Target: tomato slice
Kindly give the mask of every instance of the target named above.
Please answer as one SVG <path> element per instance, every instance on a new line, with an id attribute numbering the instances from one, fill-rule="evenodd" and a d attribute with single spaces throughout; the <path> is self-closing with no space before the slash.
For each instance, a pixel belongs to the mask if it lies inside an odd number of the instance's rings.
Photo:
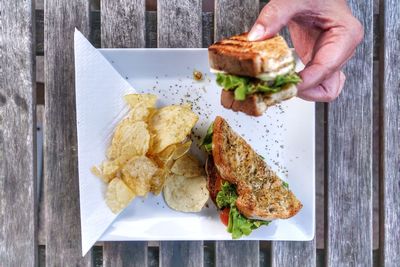
<path id="1" fill-rule="evenodd" d="M 220 219 L 225 226 L 228 226 L 229 218 L 229 216 L 230 208 L 224 208 L 224 209 L 220 211 Z"/>

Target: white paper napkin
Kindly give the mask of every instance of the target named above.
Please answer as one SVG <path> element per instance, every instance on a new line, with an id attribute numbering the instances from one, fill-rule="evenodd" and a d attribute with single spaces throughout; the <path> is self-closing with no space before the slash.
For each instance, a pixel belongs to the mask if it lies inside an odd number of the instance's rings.
<path id="1" fill-rule="evenodd" d="M 79 175 L 81 226 L 82 246 L 82 254 L 85 255 L 117 217 L 117 214 L 112 213 L 104 201 L 104 194 L 107 186 L 98 178 L 94 176 L 86 166 L 90 166 L 101 163 L 105 157 L 105 151 L 115 125 L 127 112 L 127 107 L 123 100 L 122 96 L 129 92 L 135 92 L 127 81 L 123 78 L 103 56 L 77 29 L 75 29 L 74 40 L 75 64 L 77 124 L 79 149 L 78 153 L 79 163 Z M 93 133 L 100 133 L 100 138 L 93 139 Z M 99 106 L 104 107 L 99 110 Z"/>

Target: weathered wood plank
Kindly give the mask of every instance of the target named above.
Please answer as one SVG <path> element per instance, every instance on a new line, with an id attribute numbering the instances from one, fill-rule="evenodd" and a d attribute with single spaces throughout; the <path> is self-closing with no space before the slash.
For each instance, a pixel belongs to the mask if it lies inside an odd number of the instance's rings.
<path id="1" fill-rule="evenodd" d="M 36 51 L 36 55 L 43 55 L 44 47 L 44 14 L 43 10 L 36 10 L 35 13 L 35 31 L 36 35 L 35 37 Z"/>
<path id="2" fill-rule="evenodd" d="M 203 266 L 203 258 L 204 252 L 203 245 L 203 241 L 165 241 L 160 243 L 160 266 L 165 267 L 172 266 L 170 267 L 179 266 L 186 266 L 188 267 Z"/>
<path id="3" fill-rule="evenodd" d="M 190 1 L 164 0 L 158 0 L 157 20 L 158 46 L 161 47 L 202 47 L 202 35 L 201 0 Z M 160 243 L 160 266 L 203 266 L 203 241 L 165 241 Z"/>
<path id="4" fill-rule="evenodd" d="M 316 236 L 313 241 L 305 242 L 272 242 L 272 250 L 271 254 L 272 266 L 316 266 Z M 323 104 L 318 104 L 316 107 L 316 116 L 315 120 L 316 124 L 316 142 L 317 146 L 315 151 L 316 155 L 316 183 L 321 184 L 321 179 L 323 182 L 324 176 L 323 167 L 321 168 L 324 164 L 324 153 L 323 148 L 324 146 L 323 141 L 324 137 L 323 112 L 319 112 L 324 110 Z M 290 47 L 293 46 L 291 41 L 290 34 L 287 27 L 285 27 L 281 32 Z M 320 209 L 322 205 L 322 212 L 323 210 L 323 203 L 316 201 L 316 209 Z M 320 222 L 317 227 L 323 226 L 323 217 L 321 221 L 317 220 L 317 222 Z"/>
<path id="5" fill-rule="evenodd" d="M 380 245 L 381 249 L 381 264 L 384 266 L 400 266 L 400 196 L 400 146 L 399 148 L 400 140 L 400 75 L 397 68 L 400 64 L 400 27 L 398 16 L 400 13 L 400 1 L 392 0 L 381 1 L 382 9 L 380 14 L 383 15 L 381 23 L 381 32 L 383 35 L 383 43 L 381 53 L 381 77 L 382 121 L 381 134 L 382 138 L 381 145 L 381 208 L 381 241 Z"/>
<path id="6" fill-rule="evenodd" d="M 230 36 L 244 32 L 249 30 L 255 21 L 259 13 L 259 0 L 215 0 L 215 29 L 214 40 L 217 41 Z"/>
<path id="7" fill-rule="evenodd" d="M 146 14 L 146 48 L 156 48 L 157 46 L 157 12 L 155 11 L 147 11 Z"/>
<path id="8" fill-rule="evenodd" d="M 305 242 L 272 242 L 272 253 L 271 251 L 272 266 L 316 266 L 316 245 L 317 233 L 313 241 Z M 324 103 L 317 103 L 316 108 L 316 116 L 315 120 L 316 124 L 316 146 L 315 150 L 316 156 L 316 181 L 317 187 L 316 198 L 323 199 L 323 192 L 324 169 Z M 323 201 L 316 201 L 316 208 L 316 216 L 323 218 L 316 218 L 317 225 L 316 228 L 317 232 L 323 232 L 323 224 L 324 220 L 323 215 Z M 293 46 L 291 41 L 290 34 L 286 26 L 281 32 L 291 48 Z"/>
<path id="9" fill-rule="evenodd" d="M 45 245 L 46 239 L 46 232 L 45 228 L 46 226 L 45 211 L 44 194 L 43 169 L 43 154 L 42 156 L 42 167 L 41 165 L 42 171 L 41 176 L 38 176 L 37 179 L 38 183 L 37 187 L 39 187 L 38 196 L 38 244 L 41 245 Z M 44 105 L 39 105 L 37 102 L 37 125 L 41 125 L 42 137 L 43 139 L 44 120 L 45 109 Z M 43 152 L 43 140 L 42 141 L 42 154 Z M 39 144 L 39 135 L 37 139 L 38 141 Z M 36 160 L 39 161 L 39 158 Z"/>
<path id="10" fill-rule="evenodd" d="M 36 146 L 36 114 L 34 30 L 34 6 L 32 1 L 0 1 L 0 82 L 1 86 L 0 93 L 0 143 L 0 266 L 30 266 L 38 263 L 37 242 L 37 229 Z"/>
<path id="11" fill-rule="evenodd" d="M 160 0 L 157 7 L 158 31 L 158 47 L 202 47 L 202 1 L 198 0 L 187 1 L 169 0 Z"/>
<path id="12" fill-rule="evenodd" d="M 215 267 L 231 267 L 238 266 L 236 267 L 247 266 L 259 266 L 259 241 L 236 241 L 217 241 L 215 247 L 215 254 L 216 258 Z"/>
<path id="13" fill-rule="evenodd" d="M 212 44 L 214 40 L 214 16 L 213 12 L 203 12 L 202 17 L 202 47 L 206 48 Z"/>
<path id="14" fill-rule="evenodd" d="M 104 242 L 103 249 L 103 266 L 118 267 L 138 267 L 147 266 L 147 242 L 135 242 Z"/>
<path id="15" fill-rule="evenodd" d="M 92 264 L 91 252 L 83 259 L 81 255 L 81 239 L 79 217 L 79 196 L 77 158 L 76 118 L 75 101 L 73 41 L 74 28 L 76 27 L 87 36 L 89 35 L 89 1 L 83 0 L 72 0 L 68 1 L 54 0 L 45 2 L 44 28 L 45 56 L 45 82 L 46 86 L 45 95 L 46 100 L 45 111 L 45 129 L 44 146 L 45 156 L 44 160 L 46 220 L 46 266 L 87 266 Z"/>
<path id="16" fill-rule="evenodd" d="M 312 241 L 302 242 L 287 242 L 289 241 L 272 242 L 272 247 L 271 256 L 272 266 L 316 266 L 316 245 L 317 233 Z M 324 111 L 324 103 L 317 103 L 316 108 L 316 133 L 316 143 L 317 145 L 315 149 L 316 157 L 316 180 L 317 186 L 316 198 L 323 199 L 322 190 L 323 192 L 324 166 Z M 323 208 L 324 210 L 323 202 L 316 201 L 316 210 L 320 212 L 316 214 L 317 229 L 321 226 L 320 232 L 323 232 Z M 323 242 L 323 235 L 322 237 L 322 244 Z"/>
<path id="17" fill-rule="evenodd" d="M 326 199 L 327 208 L 326 237 L 326 263 L 330 266 L 372 266 L 372 121 L 372 60 L 373 44 L 372 27 L 373 17 L 372 0 L 366 1 L 351 0 L 349 4 L 354 15 L 359 18 L 365 29 L 365 36 L 363 42 L 358 48 L 354 56 L 345 67 L 345 72 L 347 79 L 343 92 L 335 102 L 329 104 L 327 116 L 328 124 L 327 132 L 328 156 Z"/>
<path id="18" fill-rule="evenodd" d="M 140 0 L 130 1 L 126 0 L 117 2 L 110 0 L 103 0 L 101 3 L 101 39 L 102 47 L 106 48 L 111 47 L 115 48 L 138 47 L 145 47 L 145 0 Z M 105 242 L 103 247 L 104 263 L 105 266 L 147 266 L 147 242 Z"/>
<path id="19" fill-rule="evenodd" d="M 118 1 L 108 0 L 101 0 L 101 31 L 102 47 L 116 47 L 120 48 L 131 47 L 145 47 L 145 0 L 122 0 Z"/>
<path id="20" fill-rule="evenodd" d="M 259 0 L 247 0 L 243 1 L 235 0 L 216 0 L 215 3 L 214 23 L 215 27 L 214 32 L 214 41 L 249 30 L 257 17 L 259 10 Z M 259 241 L 216 241 L 215 250 L 216 266 L 259 266 Z"/>
<path id="21" fill-rule="evenodd" d="M 272 251 L 271 256 L 272 262 L 272 266 L 294 266 L 292 267 L 299 266 L 299 267 L 306 266 L 316 266 L 316 253 L 315 238 L 314 240 L 305 242 L 290 242 L 288 241 L 272 242 Z"/>

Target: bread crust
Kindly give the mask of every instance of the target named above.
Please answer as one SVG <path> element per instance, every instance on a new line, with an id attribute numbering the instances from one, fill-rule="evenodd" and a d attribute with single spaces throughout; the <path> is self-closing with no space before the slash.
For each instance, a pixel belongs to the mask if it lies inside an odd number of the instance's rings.
<path id="1" fill-rule="evenodd" d="M 261 116 L 265 112 L 267 108 L 283 101 L 291 98 L 297 95 L 297 87 L 294 85 L 289 85 L 280 92 L 272 94 L 254 94 L 247 96 L 245 100 L 241 101 L 234 99 L 234 92 L 230 90 L 222 90 L 221 95 L 221 105 L 227 109 L 232 109 L 233 111 L 242 112 L 248 115 L 253 116 Z"/>
<path id="2" fill-rule="evenodd" d="M 294 61 L 292 53 L 283 37 L 278 35 L 269 39 L 263 41 L 251 42 L 247 40 L 247 32 L 239 35 L 228 38 L 215 43 L 208 48 L 209 54 L 209 62 L 212 69 L 224 71 L 231 74 L 254 77 L 265 72 L 275 71 L 287 64 L 287 60 Z"/>
<path id="3" fill-rule="evenodd" d="M 239 211 L 246 217 L 262 220 L 287 219 L 297 214 L 302 207 L 301 203 L 290 190 L 283 185 L 282 181 L 251 147 L 246 141 L 234 132 L 222 117 L 217 117 L 214 122 L 212 156 L 213 154 L 214 163 L 222 179 L 236 185 L 238 196 L 236 204 Z"/>

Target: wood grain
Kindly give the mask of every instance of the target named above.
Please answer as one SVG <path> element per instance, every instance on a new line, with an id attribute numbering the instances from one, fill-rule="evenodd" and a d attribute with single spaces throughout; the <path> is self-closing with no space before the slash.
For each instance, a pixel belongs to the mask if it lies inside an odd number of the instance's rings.
<path id="1" fill-rule="evenodd" d="M 134 241 L 136 242 L 104 242 L 103 249 L 103 266 L 118 267 L 138 267 L 147 266 L 147 242 Z"/>
<path id="2" fill-rule="evenodd" d="M 124 48 L 129 47 L 140 48 L 145 47 L 145 0 L 140 0 L 130 1 L 126 0 L 117 2 L 109 0 L 101 1 L 101 39 L 102 47 L 107 48 Z M 105 242 L 103 249 L 105 266 L 147 266 L 147 242 Z"/>
<path id="3" fill-rule="evenodd" d="M 215 0 L 215 26 L 214 41 L 218 41 L 224 38 L 244 32 L 248 31 L 251 27 L 255 21 L 259 13 L 259 0 Z"/>
<path id="4" fill-rule="evenodd" d="M 110 0 L 101 0 L 101 31 L 102 47 L 116 47 L 120 48 L 133 47 L 145 47 L 145 0 L 122 0 L 118 1 Z"/>
<path id="5" fill-rule="evenodd" d="M 158 47 L 174 47 L 178 48 L 189 47 L 202 47 L 202 1 L 198 0 L 185 1 L 173 0 L 159 0 L 157 8 L 158 30 Z"/>
<path id="6" fill-rule="evenodd" d="M 305 242 L 294 242 L 286 241 L 272 242 L 272 253 L 271 251 L 272 266 L 278 266 L 276 267 L 285 266 L 293 266 L 291 267 L 300 266 L 298 267 L 307 266 L 316 266 L 316 253 L 315 238 L 314 240 Z"/>
<path id="7" fill-rule="evenodd" d="M 203 266 L 203 255 L 204 251 L 203 246 L 203 241 L 165 241 L 160 243 L 160 266 L 165 267 L 183 266 L 188 267 Z"/>
<path id="8" fill-rule="evenodd" d="M 203 12 L 202 17 L 202 47 L 206 48 L 211 45 L 214 41 L 214 16 L 213 12 Z"/>
<path id="9" fill-rule="evenodd" d="M 146 11 L 146 48 L 156 48 L 157 46 L 157 12 L 155 11 Z"/>
<path id="10" fill-rule="evenodd" d="M 372 266 L 372 133 L 372 49 L 372 24 L 373 16 L 372 1 L 361 1 L 351 0 L 349 4 L 354 15 L 359 18 L 365 29 L 365 37 L 354 56 L 347 64 L 345 68 L 345 73 L 347 77 L 346 83 L 342 93 L 337 100 L 329 104 L 327 116 L 328 126 L 327 132 L 328 158 L 326 197 L 327 211 L 327 217 L 325 230 L 326 238 L 326 263 L 330 266 Z"/>
<path id="11" fill-rule="evenodd" d="M 259 266 L 259 241 L 240 241 L 236 240 L 234 241 L 217 241 L 215 247 L 215 252 L 216 258 L 215 267 L 235 267 L 250 266 L 254 267 Z"/>
<path id="12" fill-rule="evenodd" d="M 37 242 L 37 229 L 36 146 L 36 112 L 34 42 L 34 9 L 32 1 L 0 1 L 0 82 L 1 86 L 0 93 L 0 143 L 0 266 L 30 266 L 38 263 Z"/>
<path id="13" fill-rule="evenodd" d="M 400 75 L 398 71 L 398 66 L 400 66 L 400 26 L 398 18 L 400 11 L 400 5 L 399 1 L 393 0 L 386 0 L 381 2 L 382 7 L 381 14 L 383 13 L 381 24 L 381 28 L 383 35 L 384 47 L 381 51 L 381 76 L 382 108 L 381 113 L 382 129 L 381 134 L 382 138 L 381 145 L 381 208 L 380 206 L 381 214 L 381 240 L 380 244 L 381 250 L 381 266 L 400 266 L 400 166 L 400 83 Z"/>
<path id="14" fill-rule="evenodd" d="M 46 103 L 45 108 L 44 157 L 46 220 L 46 266 L 87 266 L 92 264 L 91 253 L 90 251 L 84 259 L 81 254 L 81 239 L 78 180 L 75 95 L 73 37 L 75 26 L 87 36 L 89 35 L 89 2 L 84 0 L 72 0 L 68 1 L 56 0 L 45 1 L 44 30 Z"/>

